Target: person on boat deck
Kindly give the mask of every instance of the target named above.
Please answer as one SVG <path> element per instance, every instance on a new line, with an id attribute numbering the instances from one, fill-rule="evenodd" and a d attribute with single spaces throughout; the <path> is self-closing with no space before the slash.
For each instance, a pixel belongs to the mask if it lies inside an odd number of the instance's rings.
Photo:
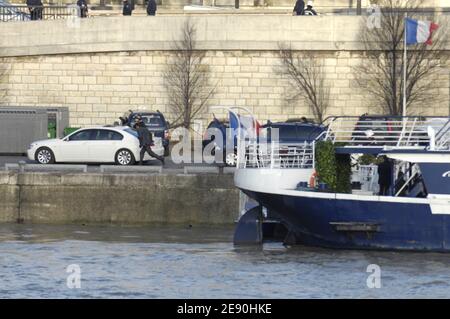
<path id="1" fill-rule="evenodd" d="M 402 170 L 400 169 L 398 173 L 397 178 L 396 180 L 394 190 L 395 188 L 395 193 L 399 192 L 401 188 L 405 184 L 406 180 L 405 181 L 405 176 Z M 402 195 L 405 193 L 405 189 L 404 189 L 400 195 Z"/>
<path id="2" fill-rule="evenodd" d="M 382 161 L 378 166 L 378 174 L 379 178 L 378 181 L 380 190 L 379 193 L 380 196 L 384 196 L 389 195 L 390 185 L 391 187 L 392 173 L 392 166 L 386 156 L 382 156 Z"/>

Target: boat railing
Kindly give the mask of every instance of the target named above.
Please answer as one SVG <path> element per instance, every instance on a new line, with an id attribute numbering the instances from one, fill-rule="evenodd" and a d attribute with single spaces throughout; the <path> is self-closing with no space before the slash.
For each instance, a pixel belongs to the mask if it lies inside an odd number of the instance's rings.
<path id="1" fill-rule="evenodd" d="M 240 154 L 238 157 L 238 168 L 269 168 L 273 169 L 282 168 L 313 168 L 315 159 L 314 142 L 311 143 L 307 142 L 295 144 L 282 144 L 274 142 L 269 142 L 263 143 L 254 141 L 252 142 L 242 143 L 240 146 Z"/>
<path id="2" fill-rule="evenodd" d="M 429 149 L 450 150 L 450 119 L 446 117 L 374 117 L 334 117 L 326 119 L 327 129 L 313 141 L 298 143 L 278 143 L 274 141 L 262 141 L 258 139 L 251 140 L 245 139 L 238 141 L 237 168 L 314 168 L 315 158 L 315 142 L 321 140 L 330 141 L 343 147 L 363 149 L 415 149 L 424 150 Z"/>
<path id="3" fill-rule="evenodd" d="M 450 149 L 450 118 L 443 127 L 437 132 L 435 136 L 436 144 L 436 148 L 440 150 L 445 149 Z"/>
<path id="4" fill-rule="evenodd" d="M 328 119 L 328 127 L 323 139 L 332 141 L 334 143 L 343 143 L 344 146 L 372 148 L 370 147 L 413 148 L 424 149 L 429 146 L 430 142 L 429 128 L 436 132 L 440 132 L 445 126 L 449 125 L 446 130 L 449 131 L 450 127 L 448 118 L 430 117 L 363 117 L 333 117 Z"/>

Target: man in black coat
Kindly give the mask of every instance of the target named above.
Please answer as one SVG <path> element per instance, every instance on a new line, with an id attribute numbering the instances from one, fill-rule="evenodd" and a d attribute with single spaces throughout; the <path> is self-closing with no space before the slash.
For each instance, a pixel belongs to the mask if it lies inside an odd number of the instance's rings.
<path id="1" fill-rule="evenodd" d="M 295 6 L 293 10 L 293 15 L 304 15 L 304 12 L 305 4 L 303 0 L 297 0 Z"/>
<path id="2" fill-rule="evenodd" d="M 392 171 L 392 166 L 386 156 L 383 156 L 383 160 L 378 166 L 378 181 L 380 190 L 379 195 L 381 196 L 385 196 L 390 195 L 389 191 L 391 184 L 393 174 Z"/>
<path id="3" fill-rule="evenodd" d="M 155 16 L 157 9 L 157 5 L 155 0 L 149 0 L 147 6 L 147 14 L 153 16 Z"/>
<path id="4" fill-rule="evenodd" d="M 123 0 L 123 16 L 131 16 L 132 14 L 132 7 L 129 1 L 127 0 Z"/>
<path id="5" fill-rule="evenodd" d="M 30 12 L 30 16 L 31 20 L 42 20 L 43 9 L 43 5 L 41 0 L 27 0 L 27 2 L 26 3 Z"/>
<path id="6" fill-rule="evenodd" d="M 151 156 L 161 161 L 164 166 L 164 157 L 158 155 L 152 151 L 151 147 L 153 143 L 151 132 L 150 132 L 142 121 L 139 118 L 135 126 L 137 131 L 141 149 L 140 154 L 140 160 L 139 165 L 143 165 L 143 159 L 146 151 L 150 156 Z"/>

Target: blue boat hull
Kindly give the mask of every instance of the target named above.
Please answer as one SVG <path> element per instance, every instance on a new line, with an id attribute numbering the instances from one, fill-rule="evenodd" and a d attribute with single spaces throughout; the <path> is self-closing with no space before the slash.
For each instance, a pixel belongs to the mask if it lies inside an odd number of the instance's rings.
<path id="1" fill-rule="evenodd" d="M 294 243 L 331 248 L 356 249 L 400 250 L 450 252 L 450 215 L 433 215 L 428 204 L 420 203 L 403 203 L 375 201 L 318 198 L 312 197 L 271 194 L 242 190 L 249 196 L 267 208 L 275 211 L 290 230 Z M 347 229 L 339 229 L 339 225 L 358 225 L 369 225 L 374 228 L 367 230 Z"/>

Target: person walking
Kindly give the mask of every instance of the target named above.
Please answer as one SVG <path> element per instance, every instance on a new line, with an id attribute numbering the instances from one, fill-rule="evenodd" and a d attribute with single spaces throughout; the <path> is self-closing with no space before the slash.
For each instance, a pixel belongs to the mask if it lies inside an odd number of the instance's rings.
<path id="1" fill-rule="evenodd" d="M 297 0 L 293 10 L 293 15 L 304 15 L 304 12 L 305 4 L 303 0 Z"/>
<path id="2" fill-rule="evenodd" d="M 311 15 L 309 16 L 314 15 L 318 15 L 316 11 L 313 8 L 313 1 L 308 1 L 306 9 L 304 11 L 304 15 Z"/>
<path id="3" fill-rule="evenodd" d="M 43 4 L 41 0 L 27 0 L 26 3 L 30 12 L 30 16 L 31 20 L 42 20 L 43 12 Z"/>
<path id="4" fill-rule="evenodd" d="M 77 3 L 78 8 L 79 6 L 80 14 L 80 18 L 86 18 L 87 16 L 88 10 L 88 6 L 86 0 L 78 0 Z"/>
<path id="5" fill-rule="evenodd" d="M 148 0 L 147 9 L 147 14 L 150 16 L 155 16 L 157 9 L 157 4 L 155 0 Z"/>
<path id="6" fill-rule="evenodd" d="M 123 16 L 131 16 L 132 14 L 132 8 L 130 2 L 127 0 L 123 0 Z"/>
<path id="7" fill-rule="evenodd" d="M 143 165 L 143 159 L 146 151 L 150 156 L 151 156 L 161 161 L 162 165 L 164 165 L 164 161 L 165 161 L 163 156 L 160 156 L 153 152 L 151 148 L 153 141 L 151 132 L 149 131 L 143 122 L 141 118 L 138 118 L 138 119 L 135 126 L 137 131 L 141 150 L 140 153 L 140 158 L 139 165 Z"/>

